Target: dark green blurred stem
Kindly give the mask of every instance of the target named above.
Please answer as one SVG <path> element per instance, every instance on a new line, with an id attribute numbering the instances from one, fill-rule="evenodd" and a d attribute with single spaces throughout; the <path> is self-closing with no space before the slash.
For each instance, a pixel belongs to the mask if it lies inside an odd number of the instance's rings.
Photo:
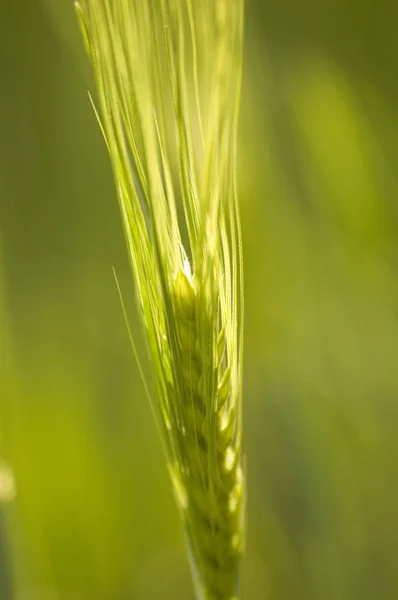
<path id="1" fill-rule="evenodd" d="M 10 547 L 8 541 L 6 527 L 6 521 L 3 510 L 0 509 L 0 596 L 1 600 L 13 600 L 14 596 L 11 567 L 11 562 Z"/>

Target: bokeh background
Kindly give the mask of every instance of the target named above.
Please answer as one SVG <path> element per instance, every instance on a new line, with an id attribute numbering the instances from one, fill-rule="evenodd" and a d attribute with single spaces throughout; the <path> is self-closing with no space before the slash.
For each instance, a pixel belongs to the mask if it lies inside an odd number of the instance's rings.
<path id="1" fill-rule="evenodd" d="M 248 549 L 244 567 L 244 595 L 247 600 L 395 600 L 398 596 L 398 149 L 397 3 L 390 1 L 247 0 L 245 62 L 240 130 L 239 179 L 244 237 L 247 311 L 244 390 L 245 446 L 248 480 Z M 193 600 L 193 593 L 183 541 L 160 444 L 129 342 L 112 271 L 114 265 L 119 277 L 134 335 L 143 348 L 135 312 L 134 294 L 107 155 L 85 91 L 93 85 L 70 0 L 0 0 L 0 600 Z"/>

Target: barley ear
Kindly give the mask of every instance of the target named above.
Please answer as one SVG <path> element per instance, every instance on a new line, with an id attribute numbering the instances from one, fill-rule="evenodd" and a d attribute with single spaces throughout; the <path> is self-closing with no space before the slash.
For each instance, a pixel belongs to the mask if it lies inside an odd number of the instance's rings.
<path id="1" fill-rule="evenodd" d="M 240 568 L 244 545 L 244 479 L 241 463 L 242 423 L 243 264 L 236 180 L 236 142 L 241 76 L 243 15 L 243 0 L 117 0 L 81 0 L 76 7 L 97 88 L 96 114 L 108 148 L 137 295 L 138 309 L 146 337 L 157 395 L 157 419 L 165 449 L 169 473 L 185 529 L 198 597 L 207 600 L 237 600 L 240 596 Z"/>

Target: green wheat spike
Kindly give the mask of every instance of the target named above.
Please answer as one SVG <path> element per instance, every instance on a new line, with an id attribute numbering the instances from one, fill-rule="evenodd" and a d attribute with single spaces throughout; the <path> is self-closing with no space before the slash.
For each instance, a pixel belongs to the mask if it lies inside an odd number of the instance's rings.
<path id="1" fill-rule="evenodd" d="M 242 417 L 243 270 L 240 225 L 236 186 L 236 143 L 241 75 L 243 15 L 243 0 L 82 0 L 76 6 L 97 89 L 96 112 L 109 152 L 132 270 L 135 280 L 139 310 L 146 336 L 158 397 L 158 422 L 166 451 L 168 468 L 185 529 L 199 597 L 208 600 L 235 600 L 240 597 L 240 566 L 244 544 L 244 478 L 241 465 Z"/>

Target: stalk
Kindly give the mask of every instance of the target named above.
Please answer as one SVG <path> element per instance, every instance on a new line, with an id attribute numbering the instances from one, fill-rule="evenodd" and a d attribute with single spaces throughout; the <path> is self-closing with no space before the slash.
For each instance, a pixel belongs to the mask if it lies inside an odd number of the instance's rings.
<path id="1" fill-rule="evenodd" d="M 155 414 L 164 445 L 169 472 L 184 526 L 198 597 L 207 600 L 237 600 L 240 596 L 240 568 L 244 545 L 244 478 L 241 465 L 242 421 L 243 265 L 239 214 L 236 187 L 236 138 L 241 77 L 243 0 L 100 0 L 81 0 L 76 6 L 86 46 L 92 65 L 97 89 L 96 114 L 109 151 L 131 266 L 136 284 L 138 308 L 145 333 L 156 389 Z"/>

